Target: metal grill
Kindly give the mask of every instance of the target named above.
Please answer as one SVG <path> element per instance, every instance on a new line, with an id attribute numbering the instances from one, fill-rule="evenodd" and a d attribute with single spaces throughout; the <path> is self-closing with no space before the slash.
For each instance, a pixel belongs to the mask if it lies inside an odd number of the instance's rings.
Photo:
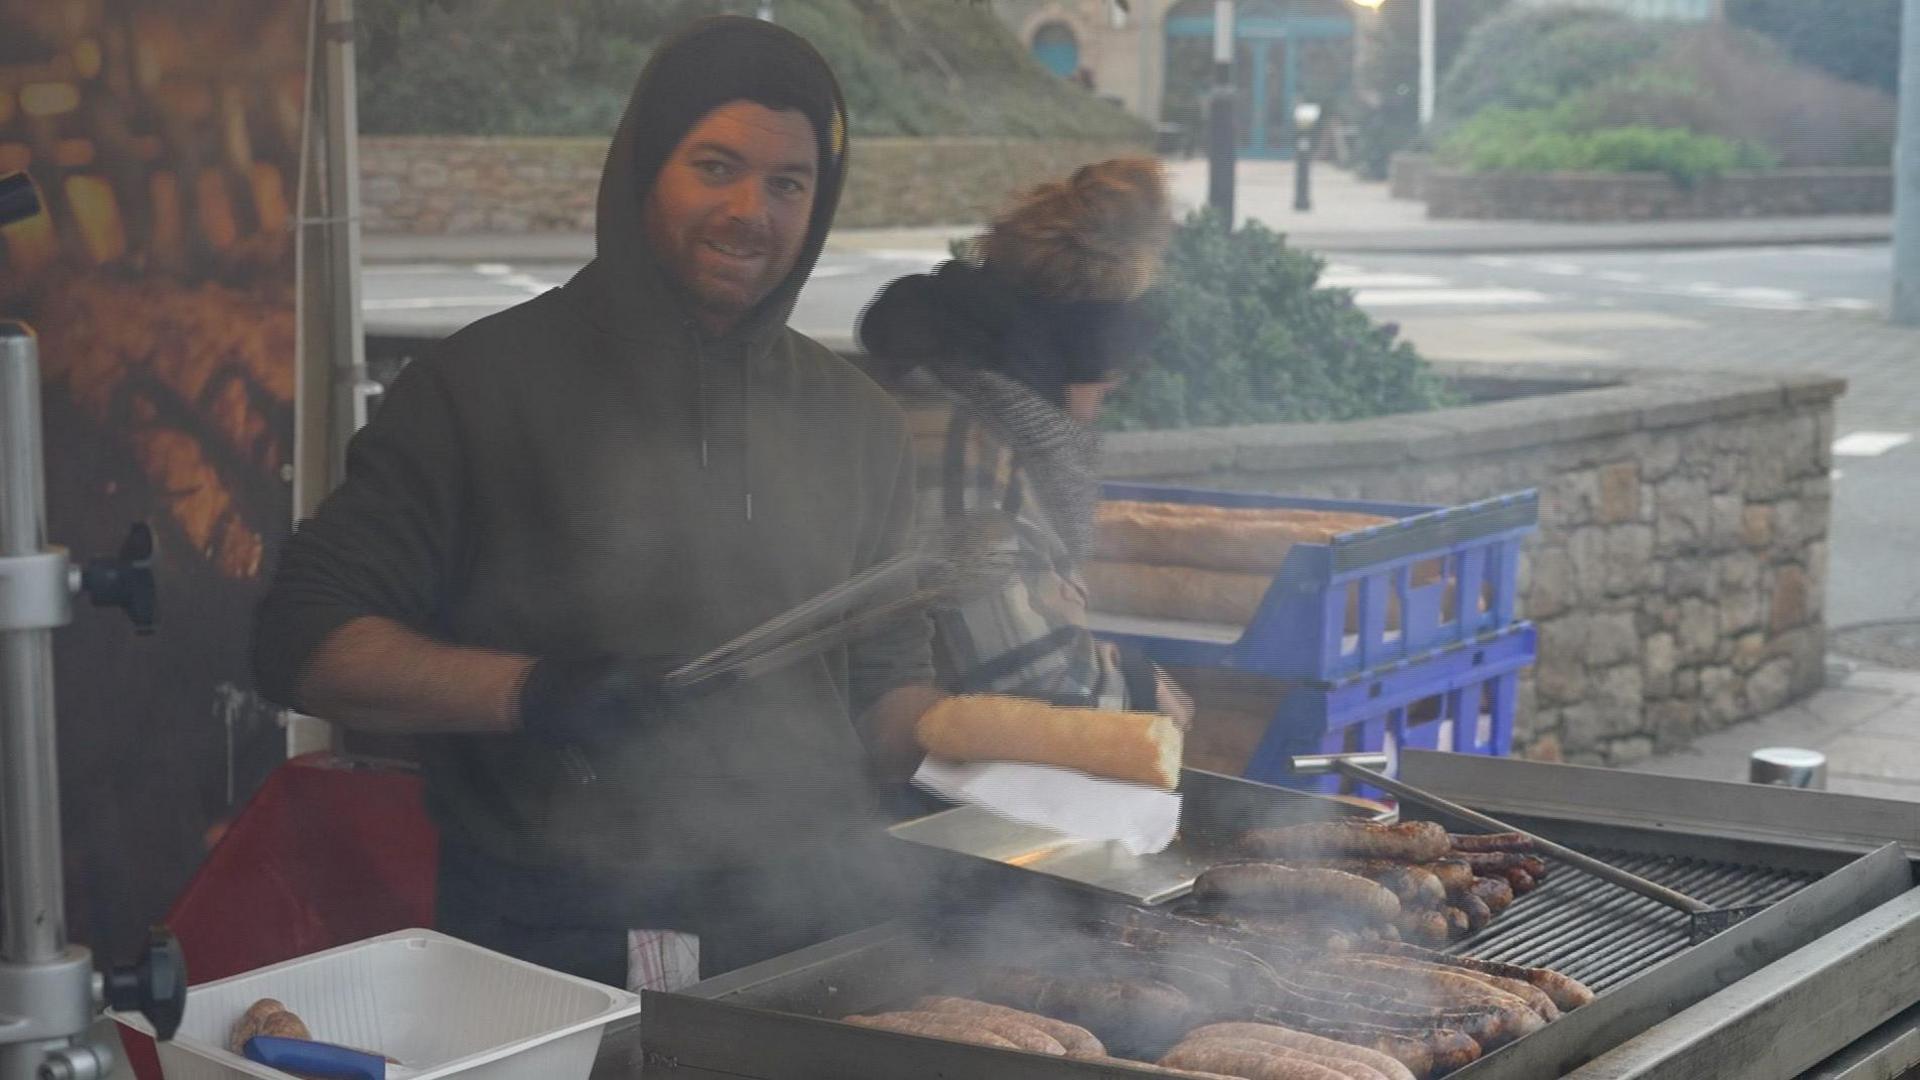
<path id="1" fill-rule="evenodd" d="M 1688 948 L 1688 916 L 1570 867 L 1555 866 L 1551 877 L 1480 932 L 1455 944 L 1449 951 L 1488 960 L 1557 970 L 1581 981 L 1599 993 Z M 1683 857 L 1663 857 L 1612 850 L 1595 850 L 1591 855 L 1719 907 L 1776 903 L 1818 879 L 1818 874 Z"/>

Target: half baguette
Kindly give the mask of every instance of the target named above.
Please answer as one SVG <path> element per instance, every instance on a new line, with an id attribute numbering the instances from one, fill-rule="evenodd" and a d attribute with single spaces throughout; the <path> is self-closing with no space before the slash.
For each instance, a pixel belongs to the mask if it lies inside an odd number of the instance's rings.
<path id="1" fill-rule="evenodd" d="M 936 757 L 961 762 L 1012 761 L 1071 768 L 1097 777 L 1139 783 L 1171 791 L 1178 785 L 1183 749 L 1182 733 L 1171 718 L 1152 713 L 1057 707 L 1028 699 L 991 695 L 947 697 L 922 714 L 916 726 L 921 747 Z"/>

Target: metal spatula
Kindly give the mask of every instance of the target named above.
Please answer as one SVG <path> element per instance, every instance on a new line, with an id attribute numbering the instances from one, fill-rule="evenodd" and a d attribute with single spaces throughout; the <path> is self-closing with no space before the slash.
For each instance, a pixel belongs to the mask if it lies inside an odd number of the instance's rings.
<path id="1" fill-rule="evenodd" d="M 1391 763 L 1385 753 L 1298 755 L 1290 760 L 1294 775 L 1309 776 L 1335 772 L 1461 819 L 1490 832 L 1520 833 L 1536 846 L 1538 851 L 1601 879 L 1620 886 L 1689 915 L 1690 944 L 1697 944 L 1766 909 L 1767 905 L 1716 908 L 1704 902 L 1517 827 L 1377 772 Z"/>

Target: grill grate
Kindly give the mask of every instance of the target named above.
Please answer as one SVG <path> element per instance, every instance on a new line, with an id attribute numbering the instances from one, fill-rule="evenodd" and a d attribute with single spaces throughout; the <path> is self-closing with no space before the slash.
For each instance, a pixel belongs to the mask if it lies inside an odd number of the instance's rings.
<path id="1" fill-rule="evenodd" d="M 1548 881 L 1515 903 L 1490 926 L 1454 945 L 1449 951 L 1492 961 L 1551 968 L 1581 981 L 1599 993 L 1688 948 L 1689 919 L 1685 914 L 1564 865 L 1555 865 Z M 1595 857 L 1718 907 L 1776 903 L 1816 880 L 1821 875 L 1690 858 L 1653 856 L 1615 851 L 1594 851 Z"/>

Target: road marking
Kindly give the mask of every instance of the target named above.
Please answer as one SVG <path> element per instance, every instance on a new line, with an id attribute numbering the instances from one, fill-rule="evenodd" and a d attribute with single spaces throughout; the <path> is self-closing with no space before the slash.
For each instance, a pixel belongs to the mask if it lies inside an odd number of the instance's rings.
<path id="1" fill-rule="evenodd" d="M 1319 281 L 1321 286 L 1360 289 L 1368 288 L 1391 289 L 1431 288 L 1449 285 L 1449 279 L 1433 275 L 1406 273 L 1374 272 L 1355 267 L 1343 267 L 1335 266 L 1323 273 Z"/>
<path id="2" fill-rule="evenodd" d="M 502 263 L 477 263 L 473 267 L 474 272 L 484 275 L 494 276 L 512 273 L 513 269 L 510 265 Z"/>
<path id="3" fill-rule="evenodd" d="M 1594 276 L 1598 279 L 1612 283 L 1627 284 L 1640 284 L 1649 281 L 1648 275 L 1629 271 L 1601 271 Z"/>
<path id="4" fill-rule="evenodd" d="M 1912 441 L 1913 435 L 1906 433 L 1864 431 L 1850 433 L 1835 441 L 1832 448 L 1833 455 L 1843 457 L 1877 457 Z"/>
<path id="5" fill-rule="evenodd" d="M 1855 312 L 1872 312 L 1878 310 L 1878 305 L 1871 301 L 1854 298 L 1832 298 L 1821 301 L 1822 306 L 1835 310 Z"/>
<path id="6" fill-rule="evenodd" d="M 1431 306 L 1493 306 L 1543 303 L 1551 298 L 1546 294 L 1526 289 L 1495 288 L 1414 289 L 1381 288 L 1357 290 L 1354 301 L 1362 305 L 1410 307 Z"/>
<path id="7" fill-rule="evenodd" d="M 1518 260 L 1510 257 L 1498 256 L 1473 256 L 1469 261 L 1479 265 L 1497 268 L 1510 268 L 1517 264 Z"/>

